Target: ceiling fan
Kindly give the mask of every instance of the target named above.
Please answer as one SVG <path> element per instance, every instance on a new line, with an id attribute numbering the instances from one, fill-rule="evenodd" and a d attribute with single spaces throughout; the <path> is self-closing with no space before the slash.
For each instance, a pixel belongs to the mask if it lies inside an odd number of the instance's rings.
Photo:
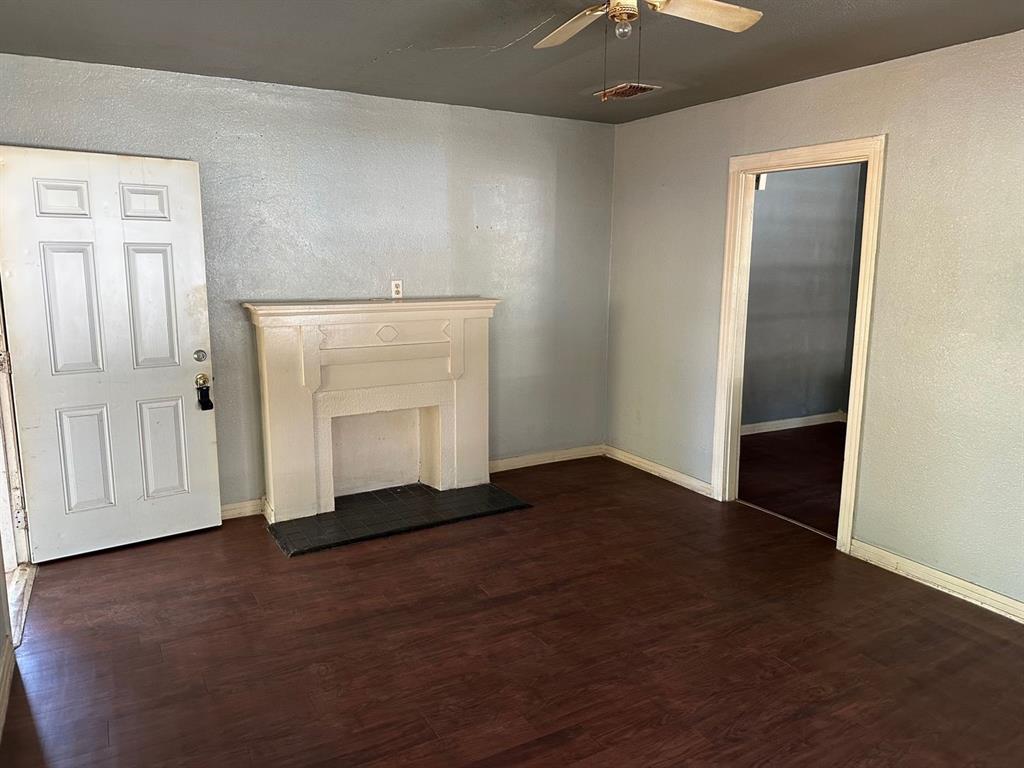
<path id="1" fill-rule="evenodd" d="M 715 0 L 643 0 L 652 11 L 734 32 L 743 32 L 761 20 L 762 12 Z M 566 42 L 599 18 L 605 17 L 616 23 L 616 35 L 621 38 L 627 38 L 632 30 L 631 22 L 639 18 L 639 0 L 609 0 L 602 4 L 589 7 L 570 19 L 534 45 L 536 49 L 554 47 Z"/>

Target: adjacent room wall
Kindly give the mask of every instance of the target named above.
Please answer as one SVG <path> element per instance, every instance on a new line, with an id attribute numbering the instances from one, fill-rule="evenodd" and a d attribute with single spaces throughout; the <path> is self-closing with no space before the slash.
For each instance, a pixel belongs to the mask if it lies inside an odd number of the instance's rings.
<path id="1" fill-rule="evenodd" d="M 604 442 L 608 259 L 613 128 L 605 125 L 326 91 L 0 54 L 0 143 L 30 146 L 193 159 L 199 161 L 202 186 L 222 503 L 259 498 L 264 492 L 258 386 L 252 330 L 239 304 L 242 300 L 384 297 L 391 278 L 402 278 L 407 296 L 482 294 L 502 299 L 491 325 L 491 455 L 496 458 Z"/>
<path id="2" fill-rule="evenodd" d="M 768 173 L 765 188 L 755 194 L 743 390 L 742 424 L 750 424 L 847 411 L 849 396 L 851 345 L 856 294 L 856 275 L 860 244 L 859 218 L 863 165 L 849 165 Z"/>
<path id="3" fill-rule="evenodd" d="M 609 440 L 615 446 L 703 480 L 710 480 L 716 366 L 724 243 L 727 173 L 730 156 L 887 133 L 888 138 L 854 537 L 1014 598 L 1024 599 L 1024 270 L 1024 130 L 1024 33 L 1019 32 L 643 120 L 616 128 L 616 141 L 609 365 Z"/>

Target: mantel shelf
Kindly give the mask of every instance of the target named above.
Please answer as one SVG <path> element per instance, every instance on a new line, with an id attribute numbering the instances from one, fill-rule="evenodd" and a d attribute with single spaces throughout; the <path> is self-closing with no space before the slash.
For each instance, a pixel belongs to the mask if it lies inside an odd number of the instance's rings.
<path id="1" fill-rule="evenodd" d="M 463 297 L 441 297 L 393 299 L 320 300 L 245 302 L 241 305 L 249 312 L 252 322 L 256 325 L 294 325 L 317 324 L 320 319 L 335 316 L 370 316 L 401 313 L 454 312 L 479 317 L 492 317 L 494 308 L 501 300 L 475 296 Z"/>

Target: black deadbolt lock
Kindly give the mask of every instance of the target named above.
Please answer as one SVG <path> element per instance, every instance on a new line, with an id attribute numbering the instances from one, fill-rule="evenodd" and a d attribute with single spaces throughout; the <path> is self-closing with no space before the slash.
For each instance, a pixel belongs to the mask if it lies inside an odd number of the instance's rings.
<path id="1" fill-rule="evenodd" d="M 204 411 L 212 410 L 214 406 L 210 396 L 210 379 L 208 375 L 204 373 L 198 373 L 195 378 L 195 382 L 199 408 Z"/>

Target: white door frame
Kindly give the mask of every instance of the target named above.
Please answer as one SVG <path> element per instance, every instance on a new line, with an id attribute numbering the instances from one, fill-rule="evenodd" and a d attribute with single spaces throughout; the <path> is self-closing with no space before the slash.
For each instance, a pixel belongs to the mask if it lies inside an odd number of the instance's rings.
<path id="1" fill-rule="evenodd" d="M 30 563 L 30 554 L 27 525 L 22 488 L 20 454 L 17 438 L 17 432 L 6 330 L 2 298 L 0 296 L 0 437 L 6 468 L 7 488 L 0 487 L 0 493 L 9 493 L 10 528 L 13 533 L 15 563 L 20 564 Z"/>
<path id="2" fill-rule="evenodd" d="M 837 541 L 838 550 L 849 552 L 852 536 L 862 423 L 864 394 L 886 140 L 885 134 L 837 142 L 735 157 L 730 159 L 724 265 L 712 465 L 712 493 L 719 501 L 731 501 L 737 498 L 742 397 L 755 185 L 757 175 L 761 173 L 865 162 L 867 166 L 858 289 L 846 437 Z"/>

